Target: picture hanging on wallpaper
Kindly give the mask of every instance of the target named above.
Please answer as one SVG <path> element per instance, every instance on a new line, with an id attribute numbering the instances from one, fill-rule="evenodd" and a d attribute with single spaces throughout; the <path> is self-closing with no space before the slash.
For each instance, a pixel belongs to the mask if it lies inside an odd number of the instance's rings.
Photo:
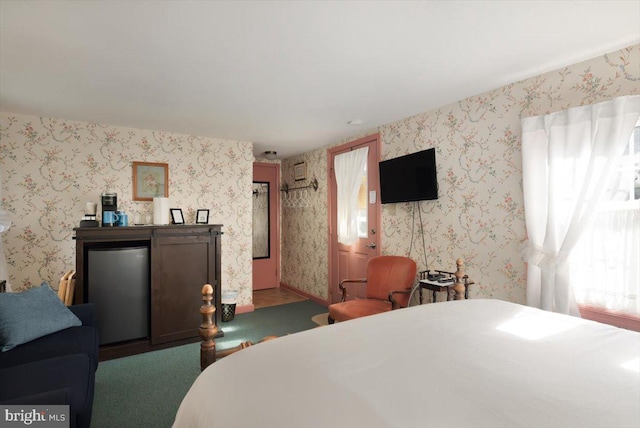
<path id="1" fill-rule="evenodd" d="M 197 210 L 196 219 L 196 224 L 208 224 L 209 220 L 209 210 L 207 209 L 199 209 Z"/>
<path id="2" fill-rule="evenodd" d="M 132 168 L 133 172 L 133 188 L 132 199 L 135 201 L 152 201 L 154 197 L 169 197 L 169 179 L 168 175 L 169 169 L 168 164 L 164 163 L 133 162 Z"/>
<path id="3" fill-rule="evenodd" d="M 306 162 L 302 162 L 294 164 L 294 180 L 297 181 L 301 181 L 306 180 Z"/>
<path id="4" fill-rule="evenodd" d="M 170 211 L 171 216 L 172 220 L 172 224 L 177 224 L 175 225 L 181 224 L 185 224 L 183 215 L 182 210 L 183 209 L 177 208 L 171 208 Z"/>

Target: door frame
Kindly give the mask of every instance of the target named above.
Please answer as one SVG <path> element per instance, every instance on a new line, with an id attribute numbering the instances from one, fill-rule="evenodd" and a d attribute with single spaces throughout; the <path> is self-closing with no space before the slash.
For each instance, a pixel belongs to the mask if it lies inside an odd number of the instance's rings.
<path id="1" fill-rule="evenodd" d="M 274 216 L 269 216 L 270 228 L 273 228 L 273 232 L 276 237 L 269 243 L 273 245 L 273 250 L 271 256 L 275 260 L 276 268 L 276 288 L 281 287 L 280 244 L 281 240 L 280 229 L 281 216 L 280 215 L 280 183 L 281 179 L 280 172 L 280 164 L 278 163 L 254 162 L 252 168 L 252 184 L 255 179 L 255 167 L 258 166 L 262 168 L 272 169 L 276 180 L 272 192 L 274 207 L 269 207 L 275 210 Z M 252 272 L 254 261 L 252 257 Z M 254 290 L 252 279 L 252 291 Z"/>
<path id="2" fill-rule="evenodd" d="M 341 145 L 327 149 L 327 178 L 328 236 L 328 285 L 327 301 L 330 305 L 332 301 L 332 274 L 334 266 L 334 261 L 338 250 L 332 238 L 333 232 L 336 228 L 332 214 L 337 207 L 333 206 L 334 183 L 332 183 L 332 176 L 330 171 L 333 169 L 332 161 L 335 153 L 344 151 L 366 143 L 374 143 L 377 149 L 377 153 L 378 157 L 377 162 L 379 162 L 381 157 L 381 142 L 380 133 L 376 133 L 371 135 L 354 140 Z M 378 245 L 376 249 L 376 254 L 379 255 L 382 247 L 381 219 L 380 186 L 379 181 L 376 185 L 377 192 L 375 208 L 376 214 L 375 228 L 378 235 Z"/>

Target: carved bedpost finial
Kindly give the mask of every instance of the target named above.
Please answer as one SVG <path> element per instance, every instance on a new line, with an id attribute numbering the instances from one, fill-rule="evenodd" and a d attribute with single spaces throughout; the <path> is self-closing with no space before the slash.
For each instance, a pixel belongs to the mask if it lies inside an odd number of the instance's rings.
<path id="1" fill-rule="evenodd" d="M 205 284 L 202 288 L 202 296 L 203 304 L 200 309 L 200 313 L 202 316 L 202 323 L 199 328 L 199 334 L 201 338 L 201 370 L 203 370 L 216 360 L 215 337 L 218 331 L 218 329 L 214 321 L 215 307 L 212 303 L 213 295 L 213 287 L 209 284 Z"/>
<path id="2" fill-rule="evenodd" d="M 453 287 L 454 295 L 454 300 L 464 300 L 465 296 L 465 292 L 466 288 L 463 279 L 465 275 L 464 272 L 464 260 L 461 258 L 456 260 L 457 269 L 455 273 L 455 282 Z"/>

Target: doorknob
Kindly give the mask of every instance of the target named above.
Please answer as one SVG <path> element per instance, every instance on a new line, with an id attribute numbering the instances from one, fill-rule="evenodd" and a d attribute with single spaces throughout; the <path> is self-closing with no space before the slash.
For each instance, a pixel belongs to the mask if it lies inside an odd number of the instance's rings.
<path id="1" fill-rule="evenodd" d="M 375 247 L 376 249 L 376 244 L 375 242 L 371 242 L 370 244 L 365 245 L 366 247 L 374 249 Z"/>

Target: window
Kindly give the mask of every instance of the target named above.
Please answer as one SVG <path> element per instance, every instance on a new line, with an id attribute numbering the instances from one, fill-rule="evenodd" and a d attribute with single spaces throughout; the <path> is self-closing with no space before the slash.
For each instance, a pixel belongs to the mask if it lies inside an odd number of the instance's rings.
<path id="1" fill-rule="evenodd" d="M 636 324 L 640 330 L 640 310 L 638 298 L 638 201 L 635 197 L 638 152 L 636 142 L 640 117 L 640 95 L 628 95 L 615 98 L 595 104 L 575 107 L 539 116 L 522 118 L 523 189 L 527 237 L 520 254 L 527 263 L 527 305 L 566 314 L 579 315 L 586 304 L 613 312 L 622 313 L 624 317 L 636 317 Z"/>
<path id="2" fill-rule="evenodd" d="M 367 146 L 336 155 L 334 159 L 334 167 L 336 182 L 337 208 L 337 230 L 338 242 L 345 245 L 352 245 L 358 241 L 359 233 L 359 219 L 358 194 L 362 187 L 362 178 L 366 171 L 369 148 Z"/>
<path id="3" fill-rule="evenodd" d="M 640 131 L 640 123 L 635 129 L 626 148 L 613 179 L 607 189 L 608 197 L 596 209 L 592 225 L 581 237 L 572 253 L 571 272 L 572 286 L 576 300 L 581 307 L 583 316 L 593 319 L 592 312 L 596 312 L 630 318 L 640 327 Z M 598 321 L 607 321 L 599 316 Z"/>
<path id="4" fill-rule="evenodd" d="M 357 223 L 358 235 L 359 238 L 368 238 L 368 197 L 367 199 L 368 191 L 367 167 L 365 163 L 365 168 L 363 173 L 362 180 L 358 193 Z"/>

